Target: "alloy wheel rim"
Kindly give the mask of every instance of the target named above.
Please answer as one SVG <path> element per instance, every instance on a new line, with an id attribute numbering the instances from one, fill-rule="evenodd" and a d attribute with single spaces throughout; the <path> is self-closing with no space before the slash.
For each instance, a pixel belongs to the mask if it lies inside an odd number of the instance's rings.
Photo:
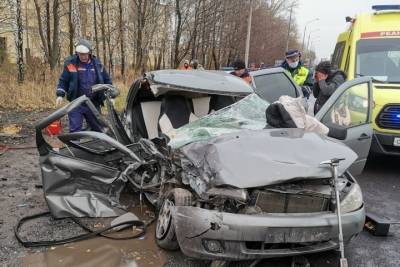
<path id="1" fill-rule="evenodd" d="M 166 235 L 169 228 L 171 224 L 172 218 L 171 208 L 175 205 L 174 204 L 171 200 L 167 199 L 166 198 L 161 209 L 158 216 L 157 220 L 156 235 L 157 239 L 162 239 Z"/>

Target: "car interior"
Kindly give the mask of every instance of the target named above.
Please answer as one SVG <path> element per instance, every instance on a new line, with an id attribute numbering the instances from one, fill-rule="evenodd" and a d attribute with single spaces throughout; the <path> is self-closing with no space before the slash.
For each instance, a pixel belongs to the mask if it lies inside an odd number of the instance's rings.
<path id="1" fill-rule="evenodd" d="M 140 88 L 132 108 L 132 113 L 134 127 L 139 135 L 144 138 L 152 139 L 163 135 L 167 135 L 172 130 L 183 126 L 215 111 L 235 103 L 235 98 L 231 96 L 218 95 L 172 90 L 162 95 L 155 97 L 151 90 L 144 88 Z"/>

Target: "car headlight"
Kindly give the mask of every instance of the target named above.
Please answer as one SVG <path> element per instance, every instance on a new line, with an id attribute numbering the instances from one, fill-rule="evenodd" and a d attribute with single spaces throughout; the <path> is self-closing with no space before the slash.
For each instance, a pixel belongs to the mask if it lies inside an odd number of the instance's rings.
<path id="1" fill-rule="evenodd" d="M 341 213 L 347 213 L 358 209 L 362 206 L 363 202 L 363 199 L 361 190 L 360 186 L 356 183 L 355 183 L 350 190 L 343 200 L 342 200 L 340 205 L 341 209 Z"/>

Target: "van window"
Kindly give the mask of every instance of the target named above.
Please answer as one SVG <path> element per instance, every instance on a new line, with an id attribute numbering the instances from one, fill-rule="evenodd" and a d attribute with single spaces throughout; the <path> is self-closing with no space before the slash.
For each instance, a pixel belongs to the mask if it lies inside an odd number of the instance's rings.
<path id="1" fill-rule="evenodd" d="M 357 51 L 355 77 L 366 76 L 372 76 L 376 79 L 388 82 L 400 82 L 400 38 L 392 38 L 390 39 L 362 39 L 357 42 Z"/>
<path id="2" fill-rule="evenodd" d="M 335 47 L 334 53 L 332 57 L 332 65 L 336 67 L 336 68 L 340 68 L 341 67 L 340 64 L 342 60 L 343 54 L 345 47 L 345 42 L 343 41 L 338 43 L 337 43 Z"/>

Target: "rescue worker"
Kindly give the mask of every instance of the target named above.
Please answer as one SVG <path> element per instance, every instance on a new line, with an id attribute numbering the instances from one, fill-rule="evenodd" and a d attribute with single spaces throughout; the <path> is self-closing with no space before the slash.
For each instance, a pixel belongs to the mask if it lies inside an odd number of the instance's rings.
<path id="1" fill-rule="evenodd" d="M 301 60 L 301 55 L 299 51 L 295 49 L 291 49 L 293 50 L 288 50 L 285 54 L 285 60 L 281 65 L 281 67 L 285 69 L 289 72 L 296 83 L 298 85 L 302 88 L 303 94 L 308 100 L 311 91 L 309 87 L 313 85 L 311 80 L 310 79 L 309 74 L 309 70 L 308 68 L 304 66 L 303 62 Z"/>
<path id="2" fill-rule="evenodd" d="M 184 65 L 178 68 L 180 70 L 191 70 L 192 68 L 189 64 L 189 60 L 185 60 L 183 64 Z"/>
<path id="3" fill-rule="evenodd" d="M 230 74 L 241 78 L 250 84 L 251 84 L 252 80 L 252 79 L 248 71 L 247 71 L 245 63 L 241 60 L 238 60 L 233 63 L 234 72 L 233 70 Z"/>
<path id="4" fill-rule="evenodd" d="M 326 102 L 329 98 L 340 85 L 346 81 L 346 75 L 343 71 L 332 68 L 330 61 L 322 61 L 316 66 L 315 71 L 315 82 L 313 86 L 313 94 L 316 99 L 314 106 L 314 114 L 316 114 Z"/>
<path id="5" fill-rule="evenodd" d="M 96 84 L 113 84 L 103 65 L 101 63 L 92 53 L 91 43 L 85 39 L 80 39 L 75 48 L 75 55 L 72 56 L 66 59 L 64 63 L 64 68 L 59 79 L 56 91 L 56 104 L 57 106 L 61 105 L 65 96 L 68 101 L 72 101 L 85 94 L 92 102 L 97 109 L 101 111 L 105 97 L 103 92 L 92 93 L 92 86 Z M 84 117 L 92 131 L 101 131 L 101 127 L 93 114 L 86 104 L 83 104 L 72 111 L 68 114 L 69 118 L 69 131 L 74 132 L 81 131 Z"/>

